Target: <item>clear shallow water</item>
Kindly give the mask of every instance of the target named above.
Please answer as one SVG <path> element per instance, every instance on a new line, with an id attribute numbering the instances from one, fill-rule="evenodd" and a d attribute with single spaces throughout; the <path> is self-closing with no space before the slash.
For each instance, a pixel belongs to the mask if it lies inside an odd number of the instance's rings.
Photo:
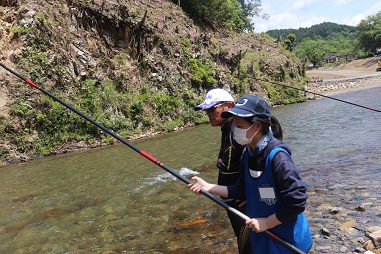
<path id="1" fill-rule="evenodd" d="M 227 219 L 225 210 L 203 196 L 197 196 L 190 192 L 183 182 L 175 179 L 159 167 L 124 145 L 117 145 L 60 156 L 0 168 L 0 243 L 0 253 L 236 253 L 235 239 Z M 292 146 L 293 152 L 292 156 L 310 190 L 308 213 L 313 233 L 318 233 L 322 218 L 316 216 L 320 205 L 329 204 L 353 210 L 354 206 L 365 205 L 367 209 L 364 213 L 353 215 L 359 222 L 370 226 L 380 223 L 380 212 L 373 207 L 381 207 L 381 188 L 379 184 L 381 177 L 381 114 L 361 108 L 328 99 L 320 99 L 299 104 L 274 108 L 273 112 L 279 119 L 284 130 L 284 140 Z M 174 169 L 189 177 L 198 173 L 207 180 L 215 183 L 217 174 L 214 166 L 219 146 L 220 129 L 205 125 L 131 143 L 139 147 Z M 366 90 L 338 95 L 334 97 L 379 109 L 381 108 L 381 88 Z"/>

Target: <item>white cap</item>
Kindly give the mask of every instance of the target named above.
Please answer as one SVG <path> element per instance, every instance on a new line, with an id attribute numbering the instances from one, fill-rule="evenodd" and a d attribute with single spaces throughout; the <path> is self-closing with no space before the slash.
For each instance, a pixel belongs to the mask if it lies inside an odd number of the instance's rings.
<path id="1" fill-rule="evenodd" d="M 206 96 L 205 101 L 201 104 L 197 106 L 194 108 L 195 110 L 206 109 L 210 108 L 214 106 L 220 102 L 226 102 L 231 101 L 229 102 L 234 102 L 234 100 L 232 96 L 226 91 L 222 89 L 216 88 L 218 89 L 213 89 L 208 92 Z"/>

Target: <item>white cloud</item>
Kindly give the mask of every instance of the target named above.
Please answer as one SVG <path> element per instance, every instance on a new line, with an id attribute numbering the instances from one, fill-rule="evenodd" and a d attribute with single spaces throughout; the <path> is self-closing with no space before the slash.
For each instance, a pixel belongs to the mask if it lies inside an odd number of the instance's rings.
<path id="1" fill-rule="evenodd" d="M 381 10 L 381 1 L 377 0 L 364 0 L 362 3 L 357 0 L 301 0 L 297 1 L 293 0 L 262 0 L 262 4 L 263 12 L 270 16 L 269 20 L 254 19 L 255 27 L 255 32 L 264 32 L 273 29 L 279 29 L 307 27 L 325 22 L 331 22 L 348 25 L 355 26 L 359 24 L 361 20 L 366 19 L 369 15 L 373 15 Z"/>
<path id="2" fill-rule="evenodd" d="M 368 7 L 364 13 L 364 15 L 368 16 L 370 15 L 374 15 L 381 11 L 381 2 L 377 2 L 379 3 L 375 3 L 372 7 L 371 5 L 369 8 Z"/>
<path id="3" fill-rule="evenodd" d="M 344 24 L 352 26 L 357 26 L 361 21 L 362 20 L 366 18 L 366 15 L 365 15 L 361 13 L 362 14 L 359 14 L 353 17 L 349 17 L 345 18 L 340 21 L 340 24 Z"/>
<path id="4" fill-rule="evenodd" d="M 379 2 L 368 8 L 362 13 L 360 13 L 354 16 L 348 17 L 346 17 L 342 19 L 337 23 L 344 24 L 353 26 L 357 26 L 362 20 L 366 19 L 370 16 L 374 15 L 378 12 L 381 11 L 381 2 Z"/>
<path id="5" fill-rule="evenodd" d="M 310 26 L 324 22 L 327 19 L 323 16 L 309 17 L 301 16 L 296 13 L 295 13 L 286 12 L 275 15 L 271 15 L 270 17 L 267 21 L 263 22 L 257 22 L 255 31 L 258 32 L 266 31 L 272 29 L 281 29 L 294 28 L 296 29 L 302 27 L 310 27 Z"/>
<path id="6" fill-rule="evenodd" d="M 359 0 L 336 0 L 334 1 L 335 5 L 340 6 L 350 4 Z"/>
<path id="7" fill-rule="evenodd" d="M 320 3 L 323 1 L 321 0 L 300 0 L 296 1 L 292 0 L 290 2 L 289 0 L 287 6 L 291 6 L 291 10 L 294 11 L 302 11 L 302 10 L 310 8 L 310 7 L 315 5 L 316 3 Z"/>

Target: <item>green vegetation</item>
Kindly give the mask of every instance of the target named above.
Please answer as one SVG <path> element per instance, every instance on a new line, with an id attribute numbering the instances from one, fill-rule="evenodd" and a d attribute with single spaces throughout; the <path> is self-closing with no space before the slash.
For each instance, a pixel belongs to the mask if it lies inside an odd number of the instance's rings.
<path id="1" fill-rule="evenodd" d="M 296 38 L 295 34 L 289 34 L 286 39 L 282 41 L 282 46 L 287 50 L 291 52 L 294 50 L 294 49 Z"/>
<path id="2" fill-rule="evenodd" d="M 282 44 L 284 48 L 295 53 L 295 55 L 307 64 L 313 64 L 313 66 L 319 66 L 323 65 L 326 58 L 332 55 L 338 56 L 347 55 L 355 55 L 359 57 L 365 57 L 373 55 L 376 48 L 381 46 L 381 12 L 361 21 L 359 25 L 355 27 L 326 22 L 307 28 L 291 29 L 271 30 L 266 33 L 275 38 L 287 35 L 287 39 L 283 40 Z"/>
<path id="3" fill-rule="evenodd" d="M 243 0 L 212 0 L 208 1 L 200 0 L 193 0 L 191 1 L 181 1 L 180 5 L 186 13 L 187 13 L 197 22 L 206 26 L 219 27 L 238 32 L 242 32 L 247 31 L 252 32 L 254 29 L 254 25 L 252 21 L 252 17 L 260 16 L 261 0 L 251 0 L 247 1 Z M 173 0 L 176 4 L 178 0 Z M 265 17 L 265 15 L 261 17 Z"/>
<path id="4" fill-rule="evenodd" d="M 381 11 L 376 14 L 372 16 L 370 16 L 366 19 L 361 21 L 359 25 L 357 26 L 358 30 L 358 43 L 361 48 L 366 52 L 369 52 L 374 53 L 376 49 L 381 47 Z"/>
<path id="5" fill-rule="evenodd" d="M 199 88 L 197 89 L 206 88 L 212 88 L 216 86 L 217 85 L 217 81 L 214 77 L 214 70 L 206 64 L 197 59 L 191 58 L 189 62 L 191 74 L 192 74 L 192 78 L 191 79 L 193 86 Z"/>
<path id="6" fill-rule="evenodd" d="M 294 34 L 296 38 L 295 44 L 300 44 L 304 39 L 315 40 L 321 39 L 324 40 L 330 37 L 336 37 L 336 35 L 344 33 L 349 34 L 357 32 L 357 28 L 352 26 L 338 24 L 330 22 L 324 22 L 320 24 L 314 25 L 308 28 L 290 29 L 280 29 L 270 30 L 265 32 L 274 38 L 278 38 L 280 36 L 285 37 L 290 34 Z"/>
<path id="7" fill-rule="evenodd" d="M 8 149 L 7 149 L 4 147 L 0 146 L 0 159 L 1 159 L 6 156 L 9 152 Z"/>
<path id="8" fill-rule="evenodd" d="M 13 27 L 15 28 L 11 28 L 11 32 L 13 33 L 15 37 L 20 37 L 22 35 L 27 34 L 30 30 L 32 28 L 24 27 Z"/>

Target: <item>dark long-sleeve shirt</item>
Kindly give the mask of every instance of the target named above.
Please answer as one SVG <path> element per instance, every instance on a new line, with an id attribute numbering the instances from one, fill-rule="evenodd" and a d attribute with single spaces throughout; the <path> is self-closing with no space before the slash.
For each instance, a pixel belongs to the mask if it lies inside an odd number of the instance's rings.
<path id="1" fill-rule="evenodd" d="M 219 169 L 218 184 L 223 186 L 234 185 L 238 180 L 239 176 L 240 160 L 244 147 L 236 142 L 233 137 L 233 132 L 232 128 L 233 124 L 231 117 L 226 124 L 221 128 L 221 144 L 216 167 Z"/>

